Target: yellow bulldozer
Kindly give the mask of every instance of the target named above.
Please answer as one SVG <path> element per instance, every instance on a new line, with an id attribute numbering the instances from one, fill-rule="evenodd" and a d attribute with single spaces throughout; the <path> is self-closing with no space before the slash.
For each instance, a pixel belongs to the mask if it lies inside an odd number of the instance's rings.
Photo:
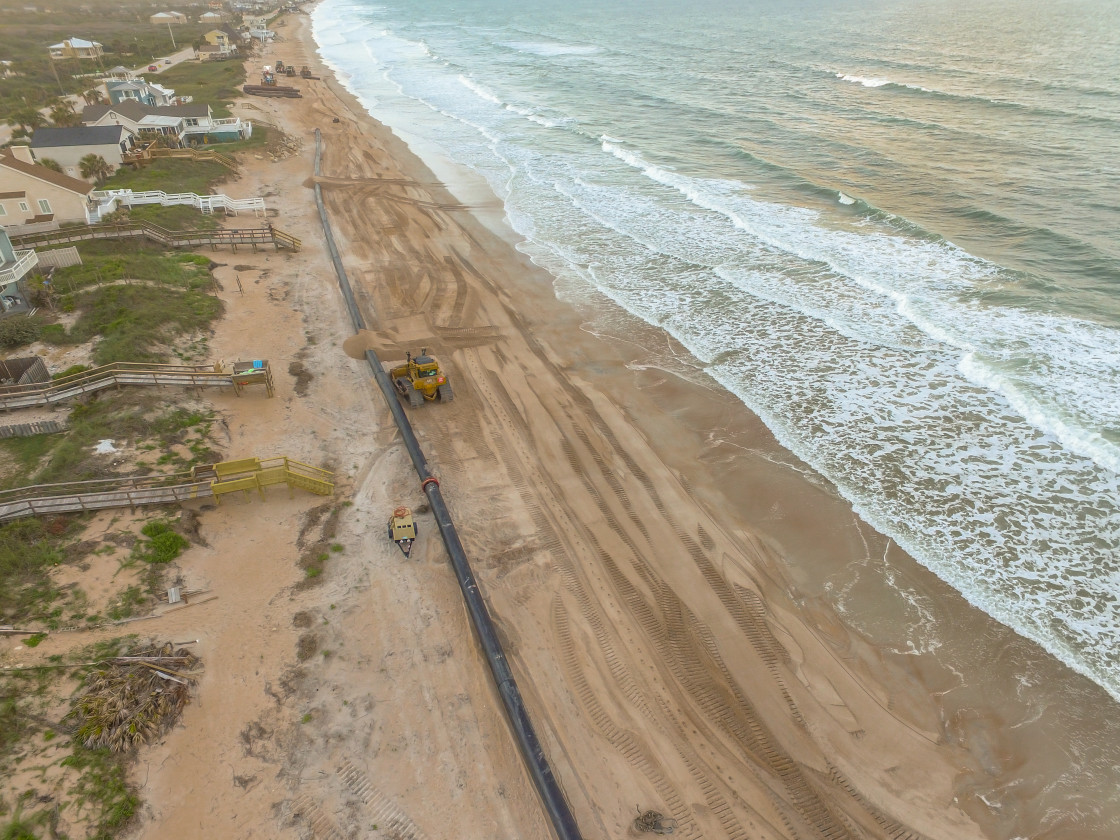
<path id="1" fill-rule="evenodd" d="M 390 368 L 389 375 L 399 395 L 408 400 L 411 407 L 420 406 L 425 400 L 432 401 L 438 399 L 444 402 L 451 401 L 454 396 L 451 386 L 441 369 L 438 360 L 428 355 L 426 347 L 420 355 L 413 357 L 410 351 L 406 354 L 406 364 Z"/>

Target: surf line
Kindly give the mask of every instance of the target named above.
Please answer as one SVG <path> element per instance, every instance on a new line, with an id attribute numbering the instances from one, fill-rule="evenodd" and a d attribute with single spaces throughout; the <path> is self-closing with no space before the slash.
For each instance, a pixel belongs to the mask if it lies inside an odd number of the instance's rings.
<path id="1" fill-rule="evenodd" d="M 366 349 L 365 357 L 385 398 L 431 507 L 470 615 L 521 754 L 559 840 L 582 840 L 575 818 L 555 777 L 531 721 L 462 544 L 442 496 L 438 480 L 430 471 L 420 446 L 388 375 L 374 352 Z M 315 182 L 314 192 L 330 255 L 345 303 L 356 333 L 367 328 L 357 305 L 337 248 L 322 197 L 320 184 Z M 321 133 L 315 128 L 314 177 L 320 177 Z"/>

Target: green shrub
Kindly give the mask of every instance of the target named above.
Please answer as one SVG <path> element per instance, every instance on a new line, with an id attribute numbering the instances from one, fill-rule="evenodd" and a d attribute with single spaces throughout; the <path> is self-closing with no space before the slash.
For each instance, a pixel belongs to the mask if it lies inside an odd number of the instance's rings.
<path id="1" fill-rule="evenodd" d="M 0 347 L 13 348 L 32 343 L 40 337 L 42 326 L 38 321 L 28 318 L 16 316 L 0 320 Z"/>
<path id="2" fill-rule="evenodd" d="M 67 344 L 71 342 L 64 326 L 60 324 L 47 324 L 42 327 L 40 333 L 42 340 L 48 343 L 57 345 L 62 344 Z"/>
<path id="3" fill-rule="evenodd" d="M 148 538 L 147 544 L 139 544 L 137 553 L 140 558 L 151 564 L 166 564 L 177 558 L 189 543 L 183 536 L 172 530 L 170 525 L 164 520 L 155 520 L 144 525 L 141 530 L 142 534 Z"/>

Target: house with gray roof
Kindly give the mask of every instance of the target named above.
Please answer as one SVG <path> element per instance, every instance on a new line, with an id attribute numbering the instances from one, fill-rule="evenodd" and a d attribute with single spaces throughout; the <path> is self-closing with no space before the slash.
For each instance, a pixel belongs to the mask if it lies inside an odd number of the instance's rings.
<path id="1" fill-rule="evenodd" d="M 82 125 L 71 127 L 43 127 L 36 130 L 30 144 L 32 154 L 36 160 L 51 159 L 61 166 L 65 174 L 75 178 L 81 178 L 80 160 L 88 154 L 99 155 L 115 169 L 121 165 L 124 155 L 135 146 L 137 134 L 123 125 L 89 126 Z"/>
<path id="2" fill-rule="evenodd" d="M 252 133 L 252 122 L 235 117 L 227 118 L 215 118 L 209 105 L 204 103 L 156 107 L 142 105 L 134 101 L 127 101 L 112 105 L 101 104 L 85 106 L 81 118 L 84 125 L 98 126 L 107 125 L 125 125 L 142 136 L 149 132 L 161 134 L 170 146 L 201 143 L 226 142 L 250 137 Z"/>

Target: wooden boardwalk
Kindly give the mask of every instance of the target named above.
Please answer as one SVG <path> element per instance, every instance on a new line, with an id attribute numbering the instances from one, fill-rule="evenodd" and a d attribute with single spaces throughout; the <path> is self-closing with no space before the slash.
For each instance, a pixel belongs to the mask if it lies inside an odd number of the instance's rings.
<path id="1" fill-rule="evenodd" d="M 117 240 L 142 237 L 172 248 L 230 247 L 236 252 L 238 246 L 250 246 L 255 249 L 261 245 L 272 245 L 278 250 L 283 247 L 297 252 L 302 246 L 301 240 L 270 225 L 258 228 L 173 231 L 146 222 L 136 221 L 122 224 L 83 225 L 11 237 L 13 246 L 17 248 L 38 248 L 89 240 L 106 239 Z"/>
<path id="2" fill-rule="evenodd" d="M 240 389 L 235 382 L 233 373 L 216 370 L 215 366 L 195 365 L 160 365 L 125 363 L 114 363 L 45 383 L 36 383 L 24 385 L 0 386 L 0 411 L 9 411 L 24 408 L 50 405 L 67 401 L 107 388 L 131 385 L 196 387 L 234 387 Z"/>
<path id="3" fill-rule="evenodd" d="M 25 517 L 98 510 L 109 508 L 147 506 L 180 503 L 188 500 L 212 496 L 211 479 L 192 477 L 191 472 L 169 476 L 112 479 L 49 485 L 38 485 L 0 492 L 0 522 L 6 522 Z"/>
<path id="4" fill-rule="evenodd" d="M 266 487 L 286 483 L 290 494 L 295 487 L 319 495 L 331 496 L 334 492 L 333 473 L 283 456 L 268 459 L 250 458 L 193 468 L 190 472 L 151 476 L 140 476 L 29 486 L 0 492 L 0 523 L 27 517 L 99 510 L 110 508 L 179 504 L 201 498 L 214 498 L 217 503 L 227 493 L 243 492 L 248 495 L 255 491 L 264 499 Z"/>

